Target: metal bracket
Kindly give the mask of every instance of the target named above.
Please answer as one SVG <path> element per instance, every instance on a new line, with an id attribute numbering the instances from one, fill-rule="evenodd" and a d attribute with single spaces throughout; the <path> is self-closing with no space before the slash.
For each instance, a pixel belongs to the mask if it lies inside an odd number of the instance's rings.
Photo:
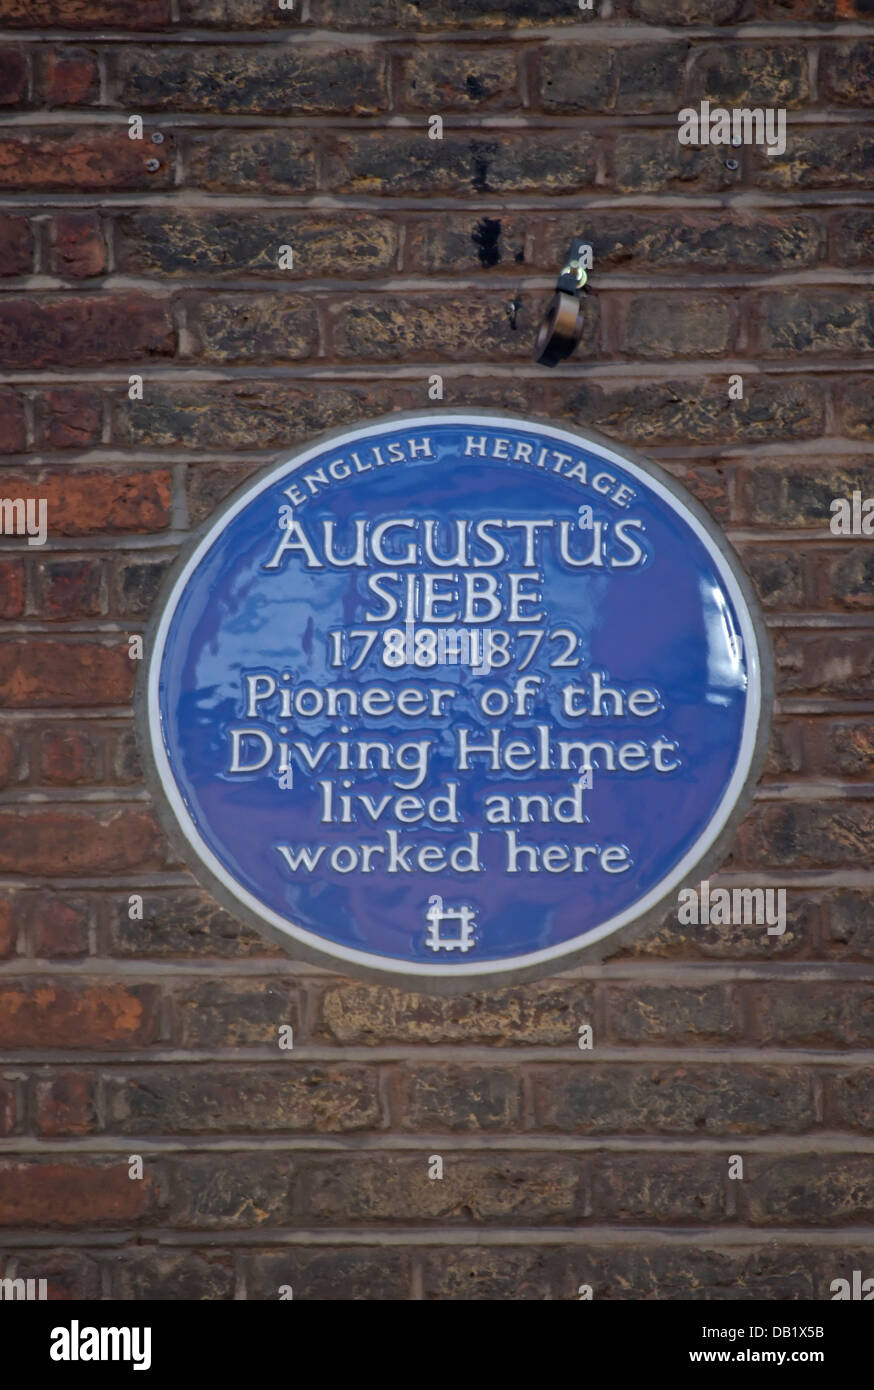
<path id="1" fill-rule="evenodd" d="M 533 356 L 540 365 L 552 367 L 571 355 L 582 335 L 583 323 L 581 296 L 588 278 L 585 262 L 591 263 L 591 245 L 578 238 L 571 243 L 565 264 L 556 280 L 556 292 L 550 302 L 537 334 Z"/>

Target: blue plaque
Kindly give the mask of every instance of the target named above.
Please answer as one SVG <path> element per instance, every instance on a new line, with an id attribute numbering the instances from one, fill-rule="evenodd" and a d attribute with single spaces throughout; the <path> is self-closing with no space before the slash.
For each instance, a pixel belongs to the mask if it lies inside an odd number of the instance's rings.
<path id="1" fill-rule="evenodd" d="M 422 988 L 462 989 L 554 972 L 583 957 L 597 959 L 670 909 L 680 888 L 717 866 L 751 794 L 767 745 L 772 683 L 770 650 L 749 584 L 717 526 L 683 488 L 657 467 L 597 436 L 498 413 L 443 411 L 383 418 L 323 439 L 248 482 L 197 535 L 168 577 L 151 628 L 138 703 L 140 735 L 162 818 L 186 861 L 229 910 L 308 959 Z"/>

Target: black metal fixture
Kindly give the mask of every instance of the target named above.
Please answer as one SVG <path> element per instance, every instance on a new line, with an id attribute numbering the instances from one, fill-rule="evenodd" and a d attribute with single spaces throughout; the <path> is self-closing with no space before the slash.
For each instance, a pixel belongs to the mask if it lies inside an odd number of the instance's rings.
<path id="1" fill-rule="evenodd" d="M 581 297 L 588 278 L 583 261 L 591 256 L 591 245 L 576 239 L 571 245 L 565 264 L 556 282 L 556 289 L 538 331 L 534 351 L 534 359 L 541 365 L 553 367 L 570 356 L 582 336 L 583 316 Z"/>

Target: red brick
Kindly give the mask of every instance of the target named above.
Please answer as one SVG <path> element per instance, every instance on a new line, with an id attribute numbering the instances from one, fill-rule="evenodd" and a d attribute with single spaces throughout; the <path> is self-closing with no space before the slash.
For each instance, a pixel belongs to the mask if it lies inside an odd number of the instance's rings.
<path id="1" fill-rule="evenodd" d="M 20 809 L 0 812 L 0 871 L 53 875 L 113 873 L 137 868 L 160 867 L 162 840 L 156 823 L 146 811 L 120 810 L 98 813 L 75 810 L 28 811 L 25 815 Z"/>
<path id="2" fill-rule="evenodd" d="M 126 704 L 132 694 L 135 663 L 130 659 L 127 645 L 110 647 L 92 643 L 66 643 L 31 638 L 26 640 L 8 640 L 0 649 L 0 707 L 19 708 L 45 708 L 68 705 L 78 706 Z"/>
<path id="3" fill-rule="evenodd" d="M 0 217 L 0 276 L 8 276 L 28 274 L 32 270 L 33 260 L 33 240 L 29 222 L 26 217 L 10 214 Z"/>
<path id="4" fill-rule="evenodd" d="M 24 565 L 22 560 L 17 558 L 0 560 L 0 618 L 13 619 L 21 617 L 24 610 Z"/>
<path id="5" fill-rule="evenodd" d="M 94 1132 L 98 1126 L 96 1083 L 92 1076 L 65 1071 L 53 1079 L 37 1081 L 35 1086 L 36 1116 L 37 1132 L 45 1137 L 86 1135 Z"/>
<path id="6" fill-rule="evenodd" d="M 75 448 L 98 444 L 102 434 L 102 399 L 99 394 L 86 388 L 60 388 L 47 392 L 44 399 L 45 417 L 43 427 L 45 441 L 48 446 L 56 449 Z"/>
<path id="7" fill-rule="evenodd" d="M 17 1119 L 17 1087 L 14 1080 L 0 1079 L 0 1136 L 8 1136 L 14 1132 Z"/>
<path id="8" fill-rule="evenodd" d="M 22 106 L 27 102 L 28 71 L 27 58 L 23 49 L 0 49 L 0 106 Z"/>
<path id="9" fill-rule="evenodd" d="M 43 58 L 43 93 L 46 106 L 50 108 L 80 105 L 95 101 L 99 94 L 99 75 L 96 53 L 88 48 L 52 48 Z"/>
<path id="10" fill-rule="evenodd" d="M 17 392 L 0 388 L 0 453 L 8 454 L 22 452 L 26 446 L 26 426 L 23 399 Z"/>
<path id="11" fill-rule="evenodd" d="M 27 984 L 10 980 L 0 984 L 0 1045 L 6 1048 L 47 1049 L 99 1049 L 116 1047 L 120 1044 L 141 1046 L 153 1041 L 158 990 L 153 986 L 128 986 L 113 983 L 65 986 L 41 979 Z"/>
<path id="12" fill-rule="evenodd" d="M 18 926 L 13 897 L 5 895 L 0 898 L 0 959 L 4 959 L 12 955 L 15 949 L 18 931 Z"/>
<path id="13" fill-rule="evenodd" d="M 173 355 L 175 335 L 166 300 L 137 294 L 117 296 L 81 297 L 9 299 L 0 308 L 0 365 L 17 368 L 62 365 L 81 365 Z"/>
<path id="14" fill-rule="evenodd" d="M 9 27 L 87 29 L 104 28 L 111 30 L 154 30 L 169 26 L 171 19 L 171 0 L 136 0 L 136 4 L 119 5 L 118 0 L 0 0 L 0 21 Z"/>
<path id="15" fill-rule="evenodd" d="M 152 1177 L 146 1174 L 142 1180 L 131 1180 L 127 1163 L 117 1161 L 110 1165 L 51 1162 L 18 1163 L 0 1161 L 0 1226 L 25 1228 L 38 1227 L 116 1226 L 129 1224 L 149 1214 L 156 1202 L 156 1187 Z"/>
<path id="16" fill-rule="evenodd" d="M 87 899 L 72 897 L 69 892 L 59 893 L 40 891 L 23 895 L 20 914 L 29 924 L 31 952 L 42 958 L 79 956 L 88 953 L 89 939 L 89 925 L 93 911 Z"/>
<path id="17" fill-rule="evenodd" d="M 0 732 L 0 788 L 9 786 L 19 780 L 20 776 L 18 769 L 19 759 L 19 751 L 15 741 L 11 735 Z"/>
<path id="18" fill-rule="evenodd" d="M 58 190 L 80 192 L 136 188 L 150 191 L 171 186 L 173 141 L 168 138 L 159 147 L 148 141 L 130 140 L 126 123 L 120 119 L 116 130 L 78 131 L 73 135 L 57 131 L 25 132 L 8 128 L 0 139 L 0 187 L 27 192 Z M 145 166 L 151 159 L 159 162 L 158 169 L 151 171 Z"/>
<path id="19" fill-rule="evenodd" d="M 93 1259 L 77 1250 L 60 1250 L 48 1251 L 43 1246 L 32 1252 L 24 1252 L 16 1258 L 16 1275 L 20 1278 L 45 1278 L 47 1282 L 47 1301 L 84 1301 L 93 1302 L 100 1298 L 101 1292 L 100 1267 Z"/>
<path id="20" fill-rule="evenodd" d="M 100 217 L 95 213 L 67 213 L 56 216 L 54 223 L 53 265 L 57 274 L 77 278 L 86 278 L 102 274 L 106 268 L 106 250 Z"/>
<path id="21" fill-rule="evenodd" d="M 5 495 L 24 499 L 41 498 L 47 501 L 47 523 L 49 535 L 78 536 L 130 531 L 144 533 L 164 530 L 170 523 L 170 474 L 163 470 L 134 473 L 95 472 L 77 473 L 60 470 L 42 473 L 37 477 L 7 475 L 3 482 Z"/>
<path id="22" fill-rule="evenodd" d="M 57 559 L 47 557 L 33 564 L 33 579 L 36 611 L 43 617 L 50 620 L 61 620 L 100 616 L 105 612 L 104 592 L 105 578 L 105 563 L 99 559 Z"/>

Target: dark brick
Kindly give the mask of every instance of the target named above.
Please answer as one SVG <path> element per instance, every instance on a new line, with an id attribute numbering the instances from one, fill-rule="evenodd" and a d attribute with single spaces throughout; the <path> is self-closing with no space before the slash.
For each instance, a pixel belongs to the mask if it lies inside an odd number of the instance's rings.
<path id="1" fill-rule="evenodd" d="M 808 692 L 816 694 L 834 694 L 849 698 L 870 698 L 874 687 L 874 654 L 867 643 L 855 636 L 839 633 L 822 636 L 814 632 L 795 632 L 785 629 L 773 635 L 779 688 L 782 694 L 796 695 Z"/>
<path id="2" fill-rule="evenodd" d="M 492 1222 L 573 1224 L 584 1215 L 581 1187 L 584 1160 L 568 1155 L 495 1155 L 489 1158 L 444 1152 L 442 1179 L 428 1177 L 430 1158 L 423 1149 L 421 1156 L 409 1157 L 355 1155 L 307 1162 L 304 1173 L 307 1218 L 333 1225 L 434 1221 L 462 1224 Z"/>
<path id="3" fill-rule="evenodd" d="M 592 1020 L 593 988 L 580 982 L 555 981 L 487 993 L 477 990 L 452 999 L 416 994 L 382 985 L 342 981 L 324 990 L 320 1006 L 320 1030 L 338 1043 L 348 1046 L 375 1045 L 389 1043 L 463 1043 L 495 1046 L 576 1045 L 579 1025 Z"/>
<path id="4" fill-rule="evenodd" d="M 259 1154 L 222 1154 L 205 1156 L 192 1156 L 168 1163 L 169 1221 L 174 1227 L 212 1230 L 257 1228 L 266 1225 L 289 1226 L 292 1218 L 292 1193 L 296 1183 L 296 1165 L 283 1155 Z"/>
<path id="5" fill-rule="evenodd" d="M 874 899 L 863 891 L 840 890 L 828 898 L 824 911 L 825 918 L 824 941 L 831 947 L 830 954 L 845 959 L 868 959 L 874 957 Z"/>
<path id="6" fill-rule="evenodd" d="M 557 1066 L 536 1076 L 538 1124 L 547 1129 L 592 1134 L 653 1132 L 680 1134 L 748 1134 L 774 1132 L 799 1133 L 812 1126 L 814 1118 L 809 1079 L 802 1073 L 788 1069 L 743 1067 L 736 1065 L 636 1067 L 625 1065 L 608 1067 L 583 1062 L 575 1067 Z"/>
<path id="7" fill-rule="evenodd" d="M 809 1154 L 768 1160 L 760 1154 L 751 1154 L 746 1158 L 743 1179 L 736 1184 L 745 1208 L 745 1218 L 754 1226 L 838 1226 L 865 1225 L 874 1221 L 874 1169 L 867 1155 L 837 1154 Z"/>
<path id="8" fill-rule="evenodd" d="M 622 352 L 637 358 L 666 360 L 681 357 L 709 357 L 730 354 L 737 334 L 738 305 L 717 296 L 694 296 L 690 294 L 657 296 L 649 292 L 631 299 L 626 306 L 624 326 L 619 339 Z"/>
<path id="9" fill-rule="evenodd" d="M 278 1067 L 264 1064 L 250 1070 L 237 1067 L 203 1069 L 179 1066 L 162 1071 L 138 1069 L 127 1081 L 107 1077 L 109 1124 L 125 1134 L 269 1132 L 349 1132 L 377 1127 L 381 1118 L 375 1071 L 353 1066 L 343 1067 L 301 1065 L 289 1060 Z"/>
<path id="10" fill-rule="evenodd" d="M 611 50 L 607 46 L 561 42 L 544 48 L 540 61 L 539 95 L 543 110 L 605 112 L 615 108 L 617 81 Z"/>
<path id="11" fill-rule="evenodd" d="M 2 16 L 4 23 L 14 27 L 88 29 L 100 28 L 130 30 L 155 30 L 170 24 L 171 18 L 170 0 L 139 0 L 134 7 L 120 7 L 116 0 L 2 0 Z"/>
<path id="12" fill-rule="evenodd" d="M 613 985 L 604 990 L 604 1001 L 609 1037 L 620 1043 L 644 1043 L 652 1041 L 669 1041 L 691 1044 L 734 1037 L 737 1042 L 738 1019 L 730 986 L 717 985 L 688 988 L 636 984 L 632 987 Z"/>
<path id="13" fill-rule="evenodd" d="M 839 497 L 850 498 L 856 489 L 866 496 L 874 496 L 874 460 L 857 457 L 815 459 L 806 457 L 802 460 L 787 462 L 778 459 L 769 460 L 766 467 L 749 467 L 742 470 L 738 492 L 738 521 L 784 529 L 803 527 L 826 528 L 831 518 L 830 502 Z"/>
<path id="14" fill-rule="evenodd" d="M 874 762 L 874 725 L 869 721 L 857 724 L 849 722 L 839 721 L 828 729 L 825 745 L 828 766 L 842 774 L 850 776 L 868 774 Z"/>
<path id="15" fill-rule="evenodd" d="M 253 294 L 215 295 L 209 299 L 189 302 L 187 315 L 188 325 L 193 341 L 193 353 L 210 361 L 289 361 L 316 356 L 318 340 L 318 323 L 313 300 L 298 295 Z"/>
<path id="16" fill-rule="evenodd" d="M 117 607 L 119 612 L 127 617 L 148 618 L 151 614 L 162 581 L 168 567 L 168 561 L 134 560 L 127 556 L 120 568 L 117 580 Z"/>
<path id="17" fill-rule="evenodd" d="M 751 867 L 788 867 L 797 868 L 845 866 L 866 866 L 870 855 L 871 836 L 874 832 L 874 806 L 841 800 L 823 804 L 809 803 L 784 804 L 762 803 L 753 809 L 741 827 L 732 851 L 732 861 Z"/>
<path id="18" fill-rule="evenodd" d="M 666 44 L 665 42 L 618 47 L 613 54 L 613 69 L 617 84 L 614 106 L 617 112 L 628 114 L 651 112 L 676 112 L 681 103 L 685 64 L 690 45 L 684 43 Z"/>
<path id="19" fill-rule="evenodd" d="M 820 223 L 811 216 L 761 213 L 754 218 L 733 209 L 719 215 L 676 211 L 671 216 L 656 217 L 618 208 L 607 214 L 594 211 L 586 216 L 586 237 L 592 243 L 595 269 L 687 274 L 698 269 L 722 274 L 729 270 L 772 271 L 813 266 L 819 260 L 824 239 Z M 554 215 L 542 223 L 538 232 L 536 263 L 545 267 L 555 267 L 578 231 L 578 213 Z"/>
<path id="20" fill-rule="evenodd" d="M 726 1212 L 725 1189 L 727 1166 L 724 1158 L 697 1155 L 687 1157 L 674 1154 L 618 1154 L 598 1155 L 593 1172 L 591 1216 L 598 1225 L 613 1222 L 651 1225 L 655 1222 L 680 1226 L 692 1223 L 717 1222 L 724 1219 Z"/>
<path id="21" fill-rule="evenodd" d="M 527 226 L 533 226 L 533 220 L 517 215 L 492 217 L 484 214 L 462 214 L 442 213 L 437 217 L 426 217 L 407 226 L 405 248 L 405 266 L 429 272 L 450 270 L 456 273 L 464 271 L 490 271 L 501 264 L 506 268 L 524 262 Z M 566 253 L 570 235 L 553 260 Z"/>
<path id="22" fill-rule="evenodd" d="M 552 387 L 551 418 L 562 417 L 586 427 L 597 428 L 628 443 L 643 445 L 671 442 L 749 442 L 816 437 L 822 433 L 825 421 L 822 389 L 808 380 L 760 379 L 754 392 L 749 392 L 742 401 L 728 401 L 726 381 L 686 380 L 680 378 L 641 384 L 635 383 L 603 386 L 595 383 L 561 382 Z"/>
<path id="23" fill-rule="evenodd" d="M 365 29 L 372 28 L 402 31 L 472 29 L 494 30 L 568 25 L 579 21 L 578 11 L 557 9 L 553 0 L 508 0 L 499 8 L 484 6 L 481 0 L 434 0 L 427 6 L 421 6 L 410 0 L 324 0 L 319 12 L 320 21 L 333 29 Z M 229 8 L 231 0 L 189 0 L 190 3 L 220 3 Z"/>
<path id="24" fill-rule="evenodd" d="M 718 147 L 697 148 L 679 144 L 675 128 L 653 133 L 642 131 L 618 135 L 615 140 L 613 154 L 613 185 L 618 192 L 629 193 L 668 192 L 717 192 L 731 187 L 738 181 L 738 174 L 727 169 L 724 162 L 725 152 Z"/>
<path id="25" fill-rule="evenodd" d="M 228 386 L 172 387 L 157 385 L 150 388 L 147 398 L 131 410 L 125 399 L 116 402 L 113 429 L 118 441 L 135 446 L 201 449 L 215 447 L 241 450 L 286 448 L 319 432 L 397 409 L 404 394 L 393 386 L 325 383 L 294 385 L 242 382 Z"/>
<path id="26" fill-rule="evenodd" d="M 300 1009 L 297 991 L 291 983 L 280 978 L 268 983 L 258 980 L 229 983 L 208 981 L 187 989 L 177 997 L 177 1006 L 180 1046 L 187 1048 L 210 1047 L 241 1047 L 249 1045 L 271 1045 L 277 1048 L 277 1059 L 285 1054 L 278 1049 L 280 1026 L 291 1025 L 294 1029 L 294 1040 L 298 1041 Z"/>
<path id="27" fill-rule="evenodd" d="M 542 1301 L 561 1297 L 561 1289 L 564 1283 L 564 1262 L 561 1253 L 549 1248 L 539 1250 L 466 1247 L 462 1249 L 431 1250 L 424 1257 L 424 1295 L 425 1300 L 496 1301 Z"/>
<path id="28" fill-rule="evenodd" d="M 874 351 L 874 309 L 867 297 L 853 296 L 846 290 L 839 294 L 782 293 L 761 296 L 758 301 L 761 340 L 764 351 L 773 354 L 853 355 Z"/>
<path id="29" fill-rule="evenodd" d="M 778 45 L 724 43 L 701 48 L 694 54 L 689 82 L 689 90 L 696 104 L 703 99 L 729 106 L 790 108 L 802 105 L 809 97 L 806 50 L 802 44 L 792 44 L 783 39 Z"/>
<path id="30" fill-rule="evenodd" d="M 316 186 L 316 169 L 312 135 L 295 130 L 274 131 L 229 131 L 211 132 L 191 138 L 189 147 L 190 183 L 201 191 L 268 194 L 313 191 Z"/>
<path id="31" fill-rule="evenodd" d="M 799 607 L 805 602 L 802 556 L 796 552 L 787 552 L 785 548 L 766 549 L 762 547 L 740 546 L 739 551 L 747 573 L 752 581 L 758 598 L 765 609 L 782 609 Z"/>
<path id="32" fill-rule="evenodd" d="M 398 94 L 399 108 L 438 114 L 453 110 L 486 109 L 514 109 L 520 107 L 518 62 L 515 54 L 508 50 L 439 48 L 429 45 L 416 50 L 401 61 Z"/>
<path id="33" fill-rule="evenodd" d="M 827 1079 L 825 1089 L 826 1104 L 825 1123 L 830 1127 L 860 1131 L 869 1133 L 874 1125 L 874 1072 L 870 1068 L 839 1072 Z"/>
<path id="34" fill-rule="evenodd" d="M 229 496 L 247 480 L 257 469 L 257 465 L 204 465 L 189 468 L 187 478 L 186 495 L 190 525 L 196 526 L 213 514 L 219 503 Z"/>
<path id="35" fill-rule="evenodd" d="M 843 432 L 850 438 L 869 441 L 874 431 L 874 377 L 854 377 L 840 386 L 838 393 L 838 400 L 842 418 Z M 872 495 L 869 491 L 866 496 Z"/>
<path id="36" fill-rule="evenodd" d="M 819 78 L 821 97 L 830 104 L 858 107 L 865 107 L 874 104 L 874 43 L 869 38 L 850 43 L 828 44 L 823 46 L 820 53 Z"/>
<path id="37" fill-rule="evenodd" d="M 835 984 L 809 981 L 803 984 L 768 987 L 753 986 L 751 995 L 758 1020 L 758 1035 L 763 1043 L 796 1047 L 839 1047 L 870 1048 L 874 1039 L 874 987 L 842 983 L 838 989 Z"/>
<path id="38" fill-rule="evenodd" d="M 830 225 L 830 259 L 835 265 L 852 267 L 859 266 L 871 266 L 874 262 L 874 211 L 860 208 L 832 218 Z"/>
<path id="39" fill-rule="evenodd" d="M 185 889 L 172 891 L 153 890 L 141 894 L 143 901 L 143 920 L 130 919 L 128 895 L 112 896 L 108 904 L 109 944 L 112 954 L 133 957 L 157 957 L 180 956 L 229 958 L 256 955 L 283 955 L 281 951 L 241 924 L 202 893 Z"/>
<path id="40" fill-rule="evenodd" d="M 232 45 L 211 46 L 201 43 L 179 47 L 119 49 L 116 56 L 115 100 L 125 110 L 205 111 L 211 114 L 252 113 L 293 115 L 338 114 L 372 115 L 386 109 L 385 54 L 376 47 L 312 47 Z"/>
<path id="41" fill-rule="evenodd" d="M 750 150 L 755 169 L 755 182 L 759 185 L 793 193 L 811 188 L 869 188 L 874 171 L 874 136 L 867 134 L 863 128 L 838 128 L 808 129 L 793 129 L 784 154 L 770 156 L 759 150 Z"/>
<path id="42" fill-rule="evenodd" d="M 771 1246 L 719 1248 L 715 1241 L 704 1242 L 697 1236 L 693 1245 L 655 1247 L 642 1245 L 591 1247 L 574 1253 L 572 1260 L 572 1297 L 579 1283 L 591 1284 L 596 1300 L 763 1301 L 808 1300 L 813 1297 L 813 1281 L 810 1271 L 810 1248 L 789 1249 Z"/>
<path id="43" fill-rule="evenodd" d="M 446 131 L 442 140 L 429 140 L 424 119 L 421 135 L 398 132 L 355 134 L 335 133 L 326 136 L 326 181 L 331 191 L 388 195 L 421 193 L 440 194 L 561 192 L 567 195 L 593 185 L 596 173 L 595 142 L 590 135 L 576 133 L 573 140 L 547 132 L 539 133 L 536 142 L 526 135 L 467 135 Z"/>
<path id="44" fill-rule="evenodd" d="M 495 297 L 479 298 L 471 294 L 458 298 L 433 295 L 425 296 L 357 296 L 341 309 L 332 334 L 338 356 L 379 361 L 395 359 L 430 362 L 453 361 L 472 355 L 478 359 L 530 357 L 530 339 L 512 330 L 504 301 Z M 577 356 L 590 355 L 597 351 L 598 304 L 592 298 L 583 301 L 584 324 L 583 337 Z"/>
<path id="45" fill-rule="evenodd" d="M 398 230 L 392 222 L 350 209 L 342 217 L 292 214 L 261 216 L 154 210 L 120 217 L 117 229 L 117 258 L 119 267 L 135 273 L 188 274 L 202 272 L 211 274 L 266 274 L 284 281 L 342 274 L 345 279 L 368 274 L 384 274 L 393 268 L 397 256 Z M 278 269 L 279 248 L 287 244 L 293 248 L 294 264 L 291 270 Z"/>
<path id="46" fill-rule="evenodd" d="M 292 1288 L 294 1301 L 308 1300 L 327 1301 L 406 1301 L 410 1296 L 410 1256 L 406 1251 L 392 1248 L 369 1249 L 333 1247 L 328 1249 L 294 1247 L 279 1251 L 252 1255 L 247 1281 L 247 1296 L 250 1300 L 273 1301 L 280 1299 L 280 1290 L 286 1286 Z"/>
<path id="47" fill-rule="evenodd" d="M 146 1300 L 191 1302 L 196 1301 L 231 1300 L 234 1296 L 233 1256 L 219 1253 L 204 1255 L 189 1253 L 173 1254 L 147 1247 L 115 1257 L 113 1278 L 113 1298 L 132 1302 Z"/>
<path id="48" fill-rule="evenodd" d="M 847 552 L 839 558 L 833 559 L 825 575 L 827 592 L 834 600 L 836 605 L 850 611 L 874 608 L 874 555 L 869 542 L 862 542 L 855 545 L 848 545 Z"/>
<path id="49" fill-rule="evenodd" d="M 399 1123 L 406 1131 L 416 1129 L 450 1131 L 513 1130 L 521 1124 L 521 1079 L 517 1071 L 437 1065 L 412 1069 L 399 1078 L 400 1101 L 397 1110 Z"/>

